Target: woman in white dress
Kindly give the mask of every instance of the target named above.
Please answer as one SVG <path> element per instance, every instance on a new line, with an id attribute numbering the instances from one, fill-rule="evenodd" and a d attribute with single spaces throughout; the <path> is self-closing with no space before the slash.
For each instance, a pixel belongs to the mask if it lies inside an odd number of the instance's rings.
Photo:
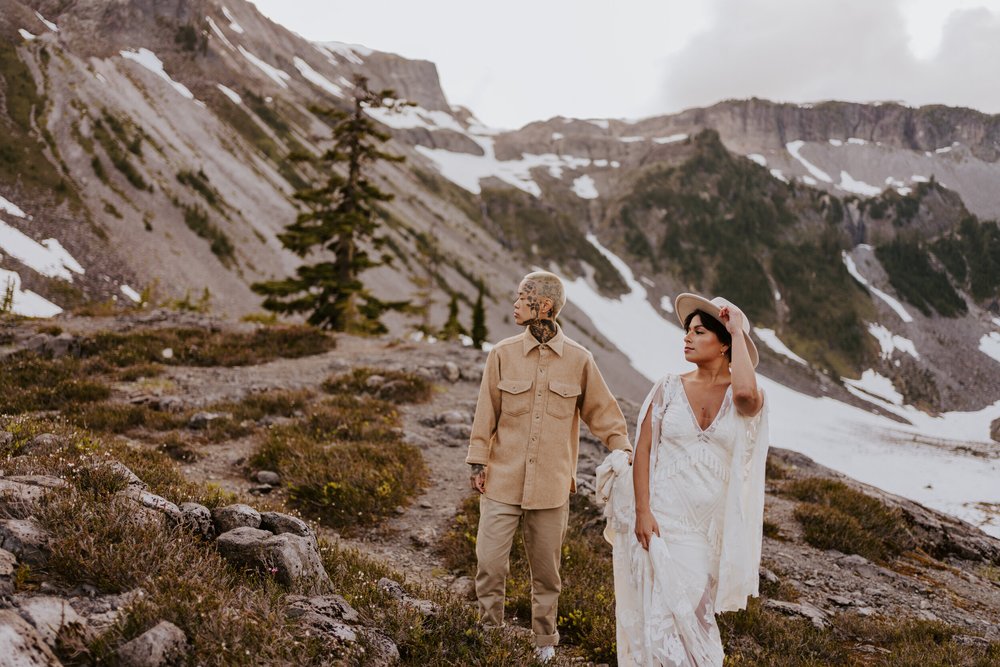
<path id="1" fill-rule="evenodd" d="M 750 323 L 738 308 L 722 298 L 708 299 L 692 294 L 680 294 L 674 308 L 685 329 L 684 355 L 697 369 L 682 375 L 668 375 L 655 383 L 640 412 L 633 466 L 622 453 L 610 456 L 598 470 L 598 491 L 608 500 L 606 536 L 614 547 L 618 661 L 622 666 L 722 667 L 724 655 L 715 613 L 745 608 L 748 595 L 757 596 L 763 510 L 764 471 L 768 441 L 764 395 L 756 382 L 757 349 L 749 337 Z"/>

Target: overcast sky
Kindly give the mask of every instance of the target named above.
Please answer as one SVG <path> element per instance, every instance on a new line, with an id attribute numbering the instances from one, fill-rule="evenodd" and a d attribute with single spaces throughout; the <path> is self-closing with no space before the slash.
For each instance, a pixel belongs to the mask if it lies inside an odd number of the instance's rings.
<path id="1" fill-rule="evenodd" d="M 265 15 L 310 40 L 347 42 L 435 62 L 449 102 L 467 106 L 486 124 L 510 129 L 551 116 L 637 118 L 711 104 L 723 99 L 756 96 L 780 101 L 811 102 L 832 99 L 856 101 L 897 100 L 913 105 L 941 103 L 1000 113 L 1000 0 L 615 0 L 507 0 L 500 2 L 445 0 L 252 0 Z"/>

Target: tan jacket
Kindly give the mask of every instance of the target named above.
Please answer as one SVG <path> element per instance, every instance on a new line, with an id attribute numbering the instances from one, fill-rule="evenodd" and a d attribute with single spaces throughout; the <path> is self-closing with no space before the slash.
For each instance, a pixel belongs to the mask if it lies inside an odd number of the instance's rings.
<path id="1" fill-rule="evenodd" d="M 466 463 L 487 465 L 486 496 L 493 500 L 530 509 L 547 509 L 562 506 L 576 487 L 575 478 L 579 446 L 579 422 L 581 417 L 595 435 L 610 449 L 631 450 L 626 424 L 620 408 L 608 388 L 590 352 L 565 336 L 560 327 L 556 336 L 546 344 L 541 344 L 527 331 L 499 342 L 488 355 L 481 385 Z"/>

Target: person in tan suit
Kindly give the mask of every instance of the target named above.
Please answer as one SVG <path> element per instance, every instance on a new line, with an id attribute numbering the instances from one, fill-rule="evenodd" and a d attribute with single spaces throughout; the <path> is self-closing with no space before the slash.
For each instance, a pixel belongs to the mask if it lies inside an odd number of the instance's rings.
<path id="1" fill-rule="evenodd" d="M 509 571 L 509 555 L 516 529 L 521 526 L 532 578 L 532 627 L 538 658 L 545 662 L 552 658 L 560 637 L 556 625 L 561 580 L 559 573 L 561 548 L 568 520 L 569 496 L 576 488 L 575 478 L 579 447 L 579 427 L 581 419 L 608 448 L 631 451 L 625 419 L 588 349 L 565 336 L 555 319 L 565 304 L 565 292 L 560 278 L 549 272 L 532 272 L 522 279 L 514 305 L 514 320 L 525 332 L 499 342 L 488 352 L 466 459 L 471 466 L 471 485 L 481 494 L 477 546 L 476 590 L 482 623 L 497 626 L 503 625 L 506 577 Z"/>

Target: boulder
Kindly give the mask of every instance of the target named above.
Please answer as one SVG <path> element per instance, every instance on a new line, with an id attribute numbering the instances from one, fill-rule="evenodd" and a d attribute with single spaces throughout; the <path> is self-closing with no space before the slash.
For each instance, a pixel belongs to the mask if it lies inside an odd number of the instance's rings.
<path id="1" fill-rule="evenodd" d="M 274 486 L 280 484 L 280 475 L 275 472 L 267 470 L 262 470 L 257 472 L 255 476 L 258 482 Z"/>
<path id="2" fill-rule="evenodd" d="M 401 585 L 397 582 L 388 578 L 382 578 L 377 583 L 378 589 L 399 601 L 404 605 L 419 612 L 425 617 L 437 615 L 440 611 L 438 606 L 432 601 L 415 598 L 407 594 Z"/>
<path id="3" fill-rule="evenodd" d="M 5 507 L 14 512 L 18 510 L 26 510 L 39 501 L 54 488 L 65 486 L 65 481 L 56 477 L 44 476 L 15 476 L 13 477 L 0 477 L 0 507 Z"/>
<path id="4" fill-rule="evenodd" d="M 1000 442 L 1000 417 L 992 421 L 990 425 L 990 438 L 996 442 Z"/>
<path id="5" fill-rule="evenodd" d="M 181 515 L 181 523 L 189 528 L 197 534 L 207 539 L 211 539 L 216 535 L 211 512 L 207 507 L 198 503 L 190 502 L 180 504 L 179 508 Z"/>
<path id="6" fill-rule="evenodd" d="M 179 508 L 173 503 L 159 496 L 135 486 L 130 486 L 119 494 L 145 508 L 151 509 L 162 514 L 172 523 L 180 523 L 183 519 L 183 515 Z"/>
<path id="7" fill-rule="evenodd" d="M 451 438 L 457 440 L 468 440 L 471 435 L 471 426 L 467 424 L 457 424 L 449 423 L 442 426 L 441 430 Z"/>
<path id="8" fill-rule="evenodd" d="M 107 468 L 124 478 L 128 486 L 134 486 L 143 489 L 148 488 L 148 485 L 144 482 L 130 469 L 125 465 L 119 461 L 110 461 L 102 465 Z"/>
<path id="9" fill-rule="evenodd" d="M 61 664 L 37 630 L 14 611 L 10 609 L 2 609 L 0 613 L 0 660 L 5 667 L 59 667 Z"/>
<path id="10" fill-rule="evenodd" d="M 244 504 L 234 504 L 212 510 L 212 518 L 216 532 L 219 535 L 241 527 L 259 528 L 261 521 L 261 515 L 256 509 Z"/>
<path id="11" fill-rule="evenodd" d="M 271 575 L 282 584 L 302 590 L 326 590 L 329 586 L 329 580 L 313 539 L 288 533 L 277 535 L 251 527 L 239 527 L 220 535 L 216 543 L 220 554 L 235 565 L 253 568 Z"/>
<path id="12" fill-rule="evenodd" d="M 318 545 L 315 533 L 312 530 L 304 521 L 296 517 L 290 515 L 277 512 L 262 512 L 261 517 L 260 528 L 268 531 L 277 535 L 287 533 L 293 534 L 299 536 L 309 538 Z"/>
<path id="13" fill-rule="evenodd" d="M 160 621 L 156 626 L 130 641 L 119 648 L 117 653 L 120 664 L 126 667 L 162 667 L 182 664 L 187 653 L 187 639 L 183 631 L 175 625 L 167 621 Z"/>
<path id="14" fill-rule="evenodd" d="M 360 632 L 364 639 L 367 650 L 362 663 L 367 667 L 390 667 L 399 663 L 400 657 L 398 646 L 388 637 L 380 631 L 370 628 L 362 628 Z"/>
<path id="15" fill-rule="evenodd" d="M 233 416 L 229 413 L 198 412 L 189 419 L 188 424 L 189 428 L 198 430 L 207 428 L 213 422 L 222 419 L 229 419 Z"/>
<path id="16" fill-rule="evenodd" d="M 437 421 L 442 424 L 468 424 L 470 421 L 470 417 L 467 412 L 456 410 L 452 410 L 438 414 Z"/>
<path id="17" fill-rule="evenodd" d="M 18 560 L 32 566 L 42 566 L 47 562 L 49 554 L 49 535 L 33 518 L 27 519 L 0 519 L 0 549 L 4 549 L 15 555 Z"/>
<path id="18" fill-rule="evenodd" d="M 290 595 L 285 599 L 288 604 L 286 614 L 288 618 L 297 618 L 307 613 L 312 612 L 350 623 L 356 623 L 360 617 L 358 613 L 342 596 L 335 594 L 312 596 Z"/>
<path id="19" fill-rule="evenodd" d="M 765 608 L 772 609 L 788 615 L 797 615 L 806 618 L 811 621 L 813 625 L 819 629 L 825 628 L 828 624 L 827 620 L 828 614 L 824 611 L 813 605 L 808 602 L 794 603 L 771 599 L 765 599 L 764 604 Z"/>
<path id="20" fill-rule="evenodd" d="M 448 381 L 452 383 L 458 382 L 461 378 L 461 373 L 459 367 L 453 362 L 449 361 L 444 363 L 441 369 L 441 375 Z"/>
<path id="21" fill-rule="evenodd" d="M 63 598 L 52 596 L 38 596 L 14 595 L 14 603 L 22 617 L 29 621 L 35 628 L 49 647 L 55 649 L 60 635 L 77 637 L 85 641 L 92 639 L 92 634 L 86 620 Z"/>
<path id="22" fill-rule="evenodd" d="M 64 438 L 52 433 L 43 433 L 33 437 L 29 442 L 25 444 L 20 453 L 23 455 L 43 455 L 55 453 L 64 448 L 66 444 Z"/>

